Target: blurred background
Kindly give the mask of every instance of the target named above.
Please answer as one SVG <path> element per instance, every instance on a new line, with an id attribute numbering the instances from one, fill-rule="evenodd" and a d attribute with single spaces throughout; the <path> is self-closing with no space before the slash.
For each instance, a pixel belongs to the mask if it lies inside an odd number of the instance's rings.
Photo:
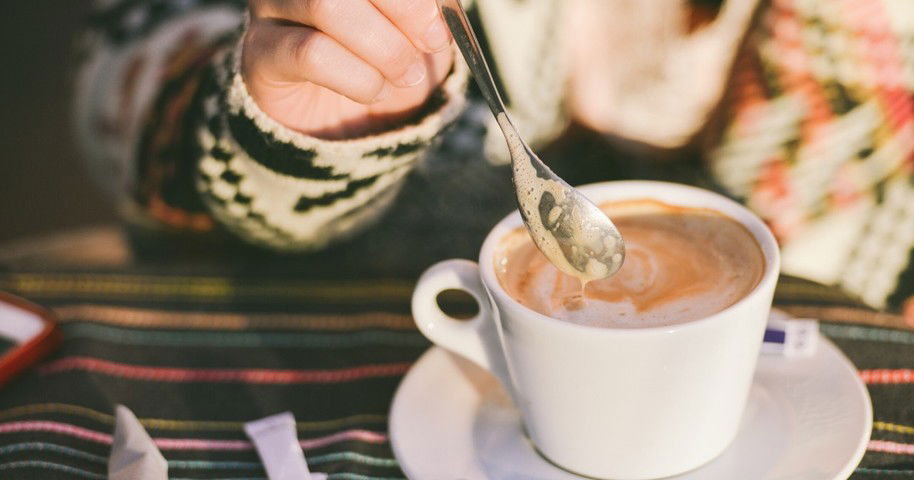
<path id="1" fill-rule="evenodd" d="M 114 221 L 116 217 L 113 205 L 92 182 L 74 144 L 71 125 L 72 77 L 76 60 L 74 53 L 75 40 L 88 12 L 89 0 L 69 0 L 65 2 L 12 2 L 4 6 L 4 15 L 0 16 L 0 57 L 5 65 L 16 66 L 4 69 L 0 79 L 0 152 L 4 152 L 0 164 L 0 242 L 52 231 Z"/>

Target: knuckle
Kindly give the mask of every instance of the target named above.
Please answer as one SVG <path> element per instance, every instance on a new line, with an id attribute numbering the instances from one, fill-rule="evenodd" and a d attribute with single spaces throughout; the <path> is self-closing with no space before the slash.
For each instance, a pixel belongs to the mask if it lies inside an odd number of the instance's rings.
<path id="1" fill-rule="evenodd" d="M 265 0 L 249 0 L 249 10 L 255 18 L 265 14 L 266 10 L 267 4 Z"/>
<path id="2" fill-rule="evenodd" d="M 346 3 L 352 0 L 309 0 L 308 3 L 307 8 L 312 18 L 323 20 L 333 19 L 339 16 Z"/>
<path id="3" fill-rule="evenodd" d="M 380 94 L 383 89 L 385 84 L 385 80 L 382 76 L 372 72 L 365 75 L 363 82 L 363 99 L 365 102 L 369 102 L 375 99 Z"/>
<path id="4" fill-rule="evenodd" d="M 259 42 L 261 34 L 261 28 L 259 22 L 252 22 L 244 33 L 243 43 L 243 47 L 246 48 L 257 46 Z"/>
<path id="5" fill-rule="evenodd" d="M 283 0 L 248 0 L 249 12 L 250 12 L 252 19 L 285 18 L 289 5 Z"/>
<path id="6" fill-rule="evenodd" d="M 384 77 L 379 73 L 366 65 L 353 65 L 350 73 L 345 80 L 341 80 L 341 86 L 340 93 L 343 93 L 351 99 L 364 104 L 369 104 L 380 94 L 384 87 L 385 83 Z"/>
<path id="7" fill-rule="evenodd" d="M 393 42 L 386 45 L 381 45 L 378 52 L 379 62 L 384 66 L 387 71 L 395 74 L 404 72 L 415 60 L 418 55 L 418 51 L 413 47 L 402 42 Z"/>
<path id="8" fill-rule="evenodd" d="M 261 58 L 264 47 L 263 45 L 261 28 L 256 23 L 252 23 L 244 35 L 242 46 L 242 57 L 243 65 L 249 67 L 258 62 Z"/>
<path id="9" fill-rule="evenodd" d="M 324 63 L 322 43 L 322 38 L 318 35 L 306 35 L 298 38 L 294 41 L 290 49 L 290 52 L 295 64 L 300 65 L 306 69 L 320 68 L 321 63 Z"/>
<path id="10" fill-rule="evenodd" d="M 400 0 L 402 10 L 412 16 L 423 16 L 429 13 L 429 12 L 436 13 L 437 11 L 434 1 L 424 0 Z"/>

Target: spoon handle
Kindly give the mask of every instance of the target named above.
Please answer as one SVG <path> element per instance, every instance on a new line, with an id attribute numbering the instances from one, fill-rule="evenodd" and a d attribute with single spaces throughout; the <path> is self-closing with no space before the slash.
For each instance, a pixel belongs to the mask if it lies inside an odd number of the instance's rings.
<path id="1" fill-rule="evenodd" d="M 460 0 L 436 0 L 444 18 L 479 87 L 483 96 L 497 118 L 501 114 L 506 114 L 506 109 L 496 87 L 489 68 L 483 55 L 476 36 L 466 16 Z"/>

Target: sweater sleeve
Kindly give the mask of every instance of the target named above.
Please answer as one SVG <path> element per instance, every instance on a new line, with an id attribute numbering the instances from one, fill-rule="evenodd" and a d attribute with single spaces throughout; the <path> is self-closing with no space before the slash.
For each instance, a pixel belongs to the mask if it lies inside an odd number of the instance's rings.
<path id="1" fill-rule="evenodd" d="M 224 0 L 146 0 L 139 2 L 98 1 L 81 47 L 84 61 L 76 82 L 75 119 L 78 139 L 96 179 L 112 194 L 129 222 L 157 229 L 204 234 L 227 230 L 246 241 L 280 250 L 314 250 L 363 229 L 381 217 L 409 173 L 430 146 L 434 137 L 459 114 L 463 107 L 467 72 L 460 61 L 418 114 L 394 130 L 360 138 L 337 141 L 317 139 L 286 128 L 260 110 L 247 91 L 239 69 L 245 2 Z"/>
<path id="2" fill-rule="evenodd" d="M 249 94 L 239 71 L 241 48 L 240 44 L 218 61 L 216 88 L 204 99 L 205 123 L 198 128 L 197 136 L 203 151 L 197 172 L 197 189 L 215 218 L 242 237 L 280 249 L 310 250 L 323 247 L 328 243 L 356 232 L 379 218 L 396 195 L 404 179 L 441 130 L 455 119 L 462 109 L 467 76 L 464 63 L 457 61 L 452 72 L 415 117 L 397 129 L 361 138 L 338 141 L 321 140 L 286 128 L 263 112 Z"/>

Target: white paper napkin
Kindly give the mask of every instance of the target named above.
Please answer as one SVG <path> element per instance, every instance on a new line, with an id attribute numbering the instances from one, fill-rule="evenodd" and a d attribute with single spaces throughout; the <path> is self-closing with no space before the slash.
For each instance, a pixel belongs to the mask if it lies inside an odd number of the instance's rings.
<path id="1" fill-rule="evenodd" d="M 115 428 L 112 447 L 108 465 L 108 480 L 168 480 L 168 464 L 151 438 L 137 419 L 133 412 L 123 405 L 116 405 Z"/>

